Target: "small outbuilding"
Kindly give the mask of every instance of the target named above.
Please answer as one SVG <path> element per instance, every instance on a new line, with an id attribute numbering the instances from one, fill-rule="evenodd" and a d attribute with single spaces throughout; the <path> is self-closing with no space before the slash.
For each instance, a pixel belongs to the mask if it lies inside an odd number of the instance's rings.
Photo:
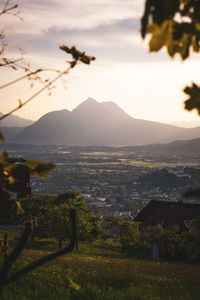
<path id="1" fill-rule="evenodd" d="M 193 219 L 200 218 L 200 204 L 185 203 L 181 201 L 176 202 L 164 201 L 151 200 L 139 213 L 135 218 L 134 221 L 141 222 L 141 227 L 145 228 L 147 227 L 154 226 L 160 224 L 164 228 L 170 227 L 174 225 L 178 225 L 181 231 L 187 230 L 191 220 Z M 151 246 L 152 250 L 152 258 L 156 260 L 160 259 L 162 257 L 160 254 L 160 250 L 154 242 Z"/>
<path id="2" fill-rule="evenodd" d="M 186 230 L 187 228 L 188 221 L 196 218 L 200 218 L 200 204 L 195 204 L 187 203 L 180 201 L 176 202 L 166 201 L 151 200 L 138 214 L 135 218 L 134 221 L 143 223 L 140 225 L 144 227 L 154 226 L 158 224 L 162 225 L 165 228 L 175 225 L 178 225 L 181 230 Z"/>

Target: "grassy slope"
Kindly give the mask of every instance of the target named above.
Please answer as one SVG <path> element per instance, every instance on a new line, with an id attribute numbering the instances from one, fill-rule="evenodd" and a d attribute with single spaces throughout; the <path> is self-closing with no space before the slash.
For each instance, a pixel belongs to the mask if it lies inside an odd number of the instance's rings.
<path id="1" fill-rule="evenodd" d="M 76 300 L 133 300 L 140 300 L 144 299 L 149 300 L 179 300 L 200 299 L 200 265 L 178 263 L 160 262 L 156 262 L 143 258 L 134 258 L 134 255 L 122 258 L 117 247 L 109 248 L 98 243 L 92 245 L 86 244 L 81 244 L 79 251 L 53 261 L 40 268 L 39 268 L 5 289 L 3 300 L 47 300 L 63 299 Z M 23 257 L 18 264 L 22 265 L 48 252 L 54 247 L 54 244 L 44 240 L 39 243 L 30 244 Z M 81 286 L 79 291 L 69 288 L 68 277 Z"/>

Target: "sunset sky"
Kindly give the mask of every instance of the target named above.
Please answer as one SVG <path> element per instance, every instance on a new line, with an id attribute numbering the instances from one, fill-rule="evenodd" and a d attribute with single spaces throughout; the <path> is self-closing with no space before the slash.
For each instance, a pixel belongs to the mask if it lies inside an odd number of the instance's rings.
<path id="1" fill-rule="evenodd" d="M 143 10 L 144 1 L 137 0 L 21 0 L 16 1 L 12 0 L 11 4 L 18 4 L 22 21 L 15 17 L 8 15 L 1 16 L 5 38 L 8 43 L 7 54 L 15 59 L 19 54 L 18 48 L 22 48 L 25 53 L 26 60 L 31 62 L 32 68 L 45 67 L 52 67 L 62 69 L 66 68 L 69 57 L 58 48 L 64 44 L 70 46 L 75 45 L 79 49 L 97 58 L 91 66 L 79 65 L 66 77 L 67 91 L 62 81 L 58 82 L 52 96 L 48 97 L 46 91 L 17 113 L 21 117 L 36 120 L 44 114 L 50 111 L 64 109 L 71 110 L 90 96 L 100 102 L 107 101 L 113 101 L 133 117 L 161 122 L 194 121 L 199 119 L 196 113 L 189 113 L 183 110 L 183 100 L 187 98 L 182 91 L 185 85 L 190 85 L 192 81 L 200 83 L 200 55 L 192 55 L 185 63 L 178 57 L 172 60 L 168 56 L 165 49 L 159 53 L 149 53 L 147 40 L 143 41 L 140 35 L 140 20 Z M 30 90 L 28 81 L 24 81 L 9 88 L 0 91 L 1 103 L 1 112 L 5 113 L 18 104 L 18 99 L 24 100 L 38 89 L 39 85 Z M 2 67 L 0 75 L 1 84 L 18 77 L 18 72 Z M 1 8 L 5 1 L 0 0 Z"/>

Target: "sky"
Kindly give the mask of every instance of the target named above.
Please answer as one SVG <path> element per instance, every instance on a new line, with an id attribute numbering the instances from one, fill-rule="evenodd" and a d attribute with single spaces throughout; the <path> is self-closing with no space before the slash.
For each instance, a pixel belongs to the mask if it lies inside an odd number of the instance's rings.
<path id="1" fill-rule="evenodd" d="M 183 107 L 183 101 L 187 98 L 182 89 L 187 85 L 199 81 L 200 57 L 192 54 L 189 59 L 184 62 L 178 57 L 171 59 L 164 49 L 158 53 L 148 53 L 148 39 L 142 40 L 140 33 L 140 19 L 143 12 L 144 0 L 17 0 L 11 0 L 10 4 L 19 4 L 18 10 L 23 21 L 11 15 L 1 15 L 2 29 L 8 44 L 6 51 L 8 57 L 17 58 L 20 54 L 19 48 L 23 49 L 25 60 L 30 63 L 32 69 L 41 68 L 53 68 L 64 70 L 68 66 L 67 61 L 71 58 L 60 50 L 59 46 L 64 44 L 70 47 L 74 45 L 79 49 L 97 58 L 91 65 L 78 65 L 62 80 L 56 83 L 56 87 L 53 91 L 52 96 L 48 97 L 48 92 L 44 92 L 20 110 L 16 114 L 24 118 L 36 120 L 46 113 L 51 111 L 65 109 L 71 110 L 89 97 L 93 98 L 99 102 L 113 101 L 134 118 L 144 119 L 166 123 L 184 121 L 189 122 L 200 121 L 196 112 L 186 112 Z M 25 80 L 10 87 L 0 90 L 1 104 L 1 112 L 5 113 L 17 105 L 19 100 L 24 101 L 41 87 L 37 82 L 31 90 L 29 81 Z M 6 68 L 2 68 L 0 75 L 1 85 L 17 78 L 22 73 Z M 56 73 L 45 73 L 44 76 L 53 78 Z M 0 0 L 0 9 L 6 1 Z"/>

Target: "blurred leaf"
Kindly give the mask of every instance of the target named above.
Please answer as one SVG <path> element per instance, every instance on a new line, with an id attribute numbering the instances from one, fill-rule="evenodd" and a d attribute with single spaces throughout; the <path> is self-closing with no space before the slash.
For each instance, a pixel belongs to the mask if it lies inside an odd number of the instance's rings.
<path id="1" fill-rule="evenodd" d="M 1 131 L 0 132 L 0 139 L 2 143 L 5 143 L 5 137 Z"/>
<path id="2" fill-rule="evenodd" d="M 91 61 L 97 59 L 95 57 L 91 56 L 83 55 L 85 56 L 81 57 L 80 61 L 86 64 L 90 64 Z"/>
<path id="3" fill-rule="evenodd" d="M 194 52 L 198 52 L 200 48 L 199 46 L 199 42 L 197 38 L 194 36 L 192 38 L 192 44 L 193 50 Z"/>
<path id="4" fill-rule="evenodd" d="M 190 97 L 184 102 L 185 104 L 185 109 L 189 111 L 194 110 L 192 109 L 197 109 L 199 116 L 200 114 L 200 87 L 193 83 L 192 87 L 186 87 L 184 90 L 184 92 Z"/>
<path id="5" fill-rule="evenodd" d="M 73 69 L 73 67 L 75 63 L 75 62 L 80 61 L 86 64 L 90 64 L 91 61 L 96 59 L 94 58 L 96 57 L 86 55 L 85 52 L 82 52 L 78 50 L 75 46 L 70 47 L 72 48 L 67 47 L 69 46 L 63 45 L 59 47 L 61 48 L 60 49 L 69 54 L 71 54 L 74 60 L 75 61 L 71 62 L 71 66 Z"/>
<path id="6" fill-rule="evenodd" d="M 77 283 L 73 282 L 71 278 L 69 277 L 67 277 L 67 285 L 68 287 L 73 289 L 76 290 L 80 290 L 80 287 Z"/>
<path id="7" fill-rule="evenodd" d="M 143 39 L 147 33 L 151 33 L 151 38 L 149 43 L 149 47 L 150 51 L 158 51 L 164 46 L 166 46 L 169 55 L 172 57 L 178 52 L 183 60 L 189 56 L 190 48 L 195 52 L 199 52 L 200 50 L 199 43 L 200 45 L 200 13 L 199 15 L 200 7 L 200 1 L 186 0 L 146 0 L 144 13 L 141 22 L 141 32 Z M 179 17 L 177 20 L 177 15 Z"/>
<path id="8" fill-rule="evenodd" d="M 9 176 L 8 179 L 9 184 L 11 184 L 15 183 L 15 179 L 11 176 Z"/>
<path id="9" fill-rule="evenodd" d="M 32 174 L 41 178 L 44 179 L 48 173 L 52 171 L 54 169 L 54 165 L 51 163 L 47 163 L 34 159 L 33 159 L 25 162 L 25 164 L 29 169 L 31 173 Z"/>
<path id="10" fill-rule="evenodd" d="M 0 164 L 3 165 L 8 164 L 8 156 L 7 151 L 6 153 L 5 151 L 1 153 L 0 156 Z"/>
<path id="11" fill-rule="evenodd" d="M 167 38 L 168 31 L 169 25 L 170 27 L 169 21 L 167 21 L 163 23 L 162 26 L 158 26 L 157 24 L 151 24 L 148 29 L 149 30 L 147 31 L 152 33 L 152 35 L 151 39 L 149 43 L 149 47 L 150 51 L 158 51 L 165 45 Z"/>
<path id="12" fill-rule="evenodd" d="M 21 207 L 21 203 L 18 201 L 16 201 L 16 207 L 17 205 L 16 210 L 16 212 L 19 216 L 19 214 L 23 214 L 24 212 L 23 208 Z"/>

